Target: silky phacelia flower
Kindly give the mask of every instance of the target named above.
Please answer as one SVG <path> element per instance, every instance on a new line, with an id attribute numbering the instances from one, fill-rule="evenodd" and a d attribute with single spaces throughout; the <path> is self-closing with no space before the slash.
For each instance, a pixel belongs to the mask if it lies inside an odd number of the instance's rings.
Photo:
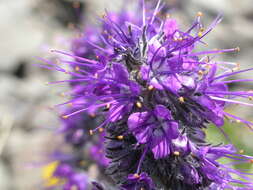
<path id="1" fill-rule="evenodd" d="M 73 54 L 56 50 L 52 51 L 68 58 L 58 60 L 63 64 L 70 64 L 73 70 L 69 71 L 58 65 L 48 62 L 47 68 L 52 68 L 70 75 L 70 79 L 61 81 L 49 82 L 53 84 L 68 83 L 72 86 L 71 100 L 61 105 L 70 103 L 74 109 L 69 113 L 63 115 L 63 119 L 69 119 L 92 111 L 101 121 L 96 127 L 91 129 L 90 134 L 106 130 L 105 143 L 106 155 L 110 161 L 107 172 L 118 185 L 120 189 L 133 189 L 140 190 L 144 189 L 193 190 L 253 189 L 252 174 L 243 171 L 239 171 L 219 162 L 219 158 L 229 158 L 234 160 L 233 164 L 242 163 L 251 163 L 253 159 L 249 156 L 239 154 L 233 145 L 210 145 L 205 140 L 205 130 L 210 122 L 221 130 L 226 118 L 242 122 L 251 129 L 252 123 L 241 118 L 233 115 L 224 110 L 229 104 L 238 104 L 248 106 L 253 106 L 253 104 L 237 100 L 251 98 L 253 93 L 245 91 L 229 91 L 228 84 L 231 83 L 253 81 L 249 79 L 231 80 L 227 78 L 253 69 L 239 70 L 238 65 L 234 63 L 219 61 L 215 59 L 216 54 L 234 52 L 238 52 L 239 48 L 196 51 L 196 47 L 205 44 L 204 39 L 223 18 L 219 16 L 206 28 L 201 21 L 202 13 L 198 13 L 192 25 L 186 30 L 181 30 L 178 21 L 163 15 L 161 1 L 153 8 L 142 0 L 136 10 L 131 12 L 123 11 L 118 14 L 107 12 L 101 19 L 101 27 L 91 28 L 80 38 L 73 42 Z M 96 189 L 103 189 L 97 183 Z"/>

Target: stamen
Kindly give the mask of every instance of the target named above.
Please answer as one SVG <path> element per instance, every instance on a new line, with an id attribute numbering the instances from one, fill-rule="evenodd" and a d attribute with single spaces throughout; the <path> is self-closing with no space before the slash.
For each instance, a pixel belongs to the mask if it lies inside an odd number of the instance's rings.
<path id="1" fill-rule="evenodd" d="M 104 128 L 99 128 L 98 130 L 101 134 L 104 130 Z"/>
<path id="2" fill-rule="evenodd" d="M 180 103 L 184 103 L 185 101 L 184 97 L 179 97 L 178 99 Z"/>
<path id="3" fill-rule="evenodd" d="M 89 130 L 89 134 L 91 135 L 95 134 L 93 132 L 93 130 Z"/>
<path id="4" fill-rule="evenodd" d="M 198 13 L 197 11 L 197 16 L 199 17 L 203 16 L 203 13 L 199 11 Z"/>
<path id="5" fill-rule="evenodd" d="M 176 151 L 173 153 L 175 156 L 179 156 L 180 154 L 180 152 Z"/>
<path id="6" fill-rule="evenodd" d="M 118 135 L 120 136 L 117 136 L 118 141 L 119 140 L 123 140 L 124 136 L 122 135 Z"/>
<path id="7" fill-rule="evenodd" d="M 110 109 L 111 105 L 109 103 L 107 104 L 106 105 L 106 109 Z"/>
<path id="8" fill-rule="evenodd" d="M 135 176 L 133 177 L 137 178 L 141 178 L 140 177 L 137 173 L 133 175 Z"/>
<path id="9" fill-rule="evenodd" d="M 242 148 L 239 152 L 239 153 L 243 154 L 244 152 L 244 150 Z"/>
<path id="10" fill-rule="evenodd" d="M 76 66 L 75 67 L 75 71 L 79 71 L 80 69 L 80 67 Z"/>
<path id="11" fill-rule="evenodd" d="M 66 119 L 70 116 L 66 115 L 63 115 L 62 118 L 64 119 Z"/>
<path id="12" fill-rule="evenodd" d="M 198 37 L 202 37 L 203 35 L 203 34 L 200 30 L 198 33 Z"/>
<path id="13" fill-rule="evenodd" d="M 241 123 L 241 121 L 240 120 L 236 120 L 236 123 Z"/>
<path id="14" fill-rule="evenodd" d="M 149 85 L 148 87 L 148 91 L 149 89 L 150 91 L 154 89 L 154 86 L 153 85 Z"/>
<path id="15" fill-rule="evenodd" d="M 139 102 L 136 102 L 136 106 L 139 108 L 142 108 L 142 106 L 141 102 L 137 101 Z"/>

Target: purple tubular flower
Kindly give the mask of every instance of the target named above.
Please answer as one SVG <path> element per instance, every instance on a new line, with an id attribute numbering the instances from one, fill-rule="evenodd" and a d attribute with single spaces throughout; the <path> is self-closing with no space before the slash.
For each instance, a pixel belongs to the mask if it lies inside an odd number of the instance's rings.
<path id="1" fill-rule="evenodd" d="M 128 126 L 129 130 L 133 133 L 139 143 L 146 144 L 151 148 L 154 155 L 155 159 L 163 158 L 170 154 L 170 145 L 172 139 L 176 139 L 179 135 L 178 124 L 173 120 L 170 112 L 165 106 L 161 105 L 157 105 L 153 111 L 149 113 L 150 112 L 136 112 L 130 115 L 128 119 Z"/>
<path id="2" fill-rule="evenodd" d="M 134 190 L 138 189 L 153 190 L 155 189 L 155 187 L 153 183 L 151 178 L 145 173 L 141 173 L 140 175 L 136 174 L 131 174 L 128 176 L 128 180 L 127 183 L 122 185 L 121 188 L 123 190 Z"/>
<path id="3" fill-rule="evenodd" d="M 60 132 L 65 135 L 65 140 L 67 143 L 72 145 L 76 147 L 80 147 L 84 145 L 87 141 L 91 139 L 91 137 L 88 132 L 89 132 L 89 130 L 93 129 L 97 122 L 95 118 L 93 118 L 86 113 L 81 113 L 83 114 L 73 116 L 73 117 L 65 119 L 62 119 L 62 125 L 58 132 Z M 71 108 L 64 112 L 67 113 L 71 112 L 75 109 Z"/>
<path id="4" fill-rule="evenodd" d="M 93 143 L 95 144 L 91 145 L 90 150 L 90 156 L 92 159 L 92 160 L 96 161 L 97 164 L 102 167 L 105 168 L 107 167 L 109 163 L 109 159 L 105 157 L 104 148 L 103 143 L 104 145 L 104 135 L 101 135 L 97 143 Z"/>
<path id="5" fill-rule="evenodd" d="M 71 60 L 59 60 L 64 64 L 70 64 L 74 71 L 69 71 L 50 62 L 41 66 L 70 74 L 71 79 L 52 82 L 50 84 L 70 83 L 72 87 L 72 95 L 73 99 L 64 104 L 71 103 L 74 109 L 62 116 L 70 119 L 87 112 L 94 112 L 102 119 L 96 128 L 91 130 L 91 134 L 106 129 L 105 142 L 106 155 L 110 160 L 107 172 L 122 189 L 141 189 L 143 184 L 145 189 L 192 190 L 212 190 L 216 189 L 225 190 L 253 189 L 252 174 L 242 171 L 238 171 L 217 161 L 221 158 L 229 158 L 234 160 L 233 164 L 242 163 L 252 163 L 253 157 L 237 154 L 232 145 L 222 145 L 214 146 L 206 143 L 204 130 L 210 122 L 221 130 L 226 117 L 242 122 L 252 130 L 252 123 L 223 110 L 230 104 L 238 104 L 248 106 L 253 106 L 253 104 L 238 100 L 252 97 L 253 93 L 244 91 L 229 91 L 227 84 L 232 83 L 253 81 L 252 79 L 229 80 L 225 78 L 252 70 L 252 68 L 239 71 L 237 63 L 221 62 L 214 60 L 216 54 L 240 51 L 239 48 L 197 51 L 195 47 L 204 44 L 204 39 L 222 19 L 220 15 L 205 30 L 200 20 L 203 13 L 198 13 L 194 23 L 185 31 L 181 30 L 175 19 L 160 17 L 158 13 L 163 11 L 160 0 L 153 10 L 142 0 L 136 12 L 142 12 L 142 16 L 130 14 L 124 11 L 119 14 L 107 13 L 103 16 L 101 28 L 87 30 L 86 35 L 74 42 L 72 54 L 56 50 L 54 52 L 73 59 Z M 134 173 L 140 177 L 134 177 Z M 78 134 L 70 136 L 81 136 Z M 94 31 L 99 31 L 95 35 Z"/>

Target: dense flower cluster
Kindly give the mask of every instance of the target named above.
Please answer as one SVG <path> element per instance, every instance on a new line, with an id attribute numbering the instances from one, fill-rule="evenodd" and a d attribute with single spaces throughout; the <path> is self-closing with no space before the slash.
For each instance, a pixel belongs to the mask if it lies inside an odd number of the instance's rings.
<path id="1" fill-rule="evenodd" d="M 69 95 L 73 98 L 60 106 L 71 104 L 71 108 L 61 116 L 66 124 L 63 130 L 67 141 L 81 148 L 90 137 L 97 132 L 105 133 L 105 142 L 99 138 L 91 150 L 92 157 L 102 166 L 108 166 L 108 160 L 101 160 L 99 149 L 105 147 L 109 164 L 107 172 L 122 190 L 153 190 L 157 189 L 180 190 L 198 190 L 253 189 L 253 183 L 249 173 L 245 171 L 238 171 L 217 161 L 221 158 L 229 158 L 234 160 L 232 164 L 253 162 L 252 157 L 239 154 L 232 144 L 222 145 L 211 145 L 206 142 L 204 129 L 212 122 L 221 132 L 224 123 L 224 119 L 228 117 L 234 120 L 242 122 L 251 129 L 252 123 L 226 112 L 224 108 L 231 104 L 237 104 L 252 106 L 251 104 L 237 100 L 237 98 L 251 98 L 253 92 L 235 91 L 229 91 L 227 84 L 232 83 L 250 81 L 250 79 L 230 80 L 225 78 L 253 69 L 239 70 L 237 63 L 221 62 L 214 59 L 216 54 L 239 51 L 239 48 L 200 51 L 196 51 L 196 46 L 205 45 L 203 39 L 222 20 L 220 15 L 206 29 L 201 22 L 202 13 L 199 12 L 193 24 L 185 31 L 180 30 L 177 21 L 172 18 L 165 17 L 162 11 L 162 6 L 160 0 L 151 12 L 150 6 L 142 1 L 136 12 L 141 12 L 143 16 L 137 16 L 125 10 L 118 14 L 107 12 L 101 20 L 102 24 L 100 28 L 89 27 L 83 37 L 73 41 L 72 53 L 55 50 L 52 51 L 72 59 L 60 59 L 61 64 L 70 64 L 72 68 L 70 72 L 59 65 L 49 62 L 45 67 L 67 73 L 72 77 L 68 80 L 49 82 L 52 84 L 69 83 L 71 87 Z M 102 185 L 94 182 L 93 188 L 99 190 L 105 189 Z M 86 190 L 84 186 L 78 186 L 77 190 Z M 93 115 L 96 119 L 87 118 L 89 114 Z"/>

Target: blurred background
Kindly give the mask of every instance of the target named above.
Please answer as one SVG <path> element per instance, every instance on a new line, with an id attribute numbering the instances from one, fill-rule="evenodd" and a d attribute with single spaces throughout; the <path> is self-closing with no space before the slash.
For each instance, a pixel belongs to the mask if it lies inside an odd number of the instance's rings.
<path id="1" fill-rule="evenodd" d="M 46 86 L 45 82 L 63 78 L 64 76 L 58 73 L 41 69 L 35 65 L 38 61 L 37 57 L 52 58 L 51 49 L 69 50 L 71 41 L 82 28 L 89 23 L 95 22 L 96 18 L 102 14 L 104 10 L 117 10 L 124 5 L 133 2 L 133 0 L 41 0 L 0 0 L 0 118 L 0 190 L 29 190 L 40 189 L 41 179 L 41 167 L 46 160 L 46 153 L 53 149 L 56 139 L 53 129 L 58 126 L 57 114 L 50 107 L 64 100 L 59 96 L 66 88 L 62 86 Z M 253 5 L 252 0 L 214 0 L 210 1 L 202 0 L 166 0 L 170 8 L 170 14 L 174 17 L 178 18 L 183 27 L 190 25 L 199 10 L 204 13 L 203 20 L 206 25 L 212 21 L 218 13 L 224 13 L 224 19 L 206 40 L 210 48 L 231 48 L 239 46 L 241 51 L 235 54 L 226 54 L 219 56 L 219 60 L 230 61 L 240 63 L 241 68 L 247 68 L 252 67 L 253 53 Z M 224 129 L 239 149 L 253 156 L 253 136 L 246 127 L 236 123 L 227 122 Z M 248 120 L 253 121 L 252 109 L 239 106 L 230 107 L 230 113 L 236 113 Z M 211 125 L 208 140 L 213 143 L 228 142 L 221 134 Z M 240 89 L 253 90 L 251 84 L 242 83 L 238 86 L 229 86 L 233 89 Z M 238 78 L 244 77 L 253 78 L 253 72 L 236 76 Z M 251 168 L 250 164 L 243 167 Z"/>

